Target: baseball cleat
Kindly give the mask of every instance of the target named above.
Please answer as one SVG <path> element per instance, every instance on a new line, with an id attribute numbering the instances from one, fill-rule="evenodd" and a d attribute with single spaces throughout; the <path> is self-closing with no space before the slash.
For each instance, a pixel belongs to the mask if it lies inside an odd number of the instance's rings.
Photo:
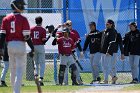
<path id="1" fill-rule="evenodd" d="M 108 82 L 109 81 L 105 80 L 104 81 L 99 84 L 108 84 Z"/>
<path id="2" fill-rule="evenodd" d="M 115 76 L 112 78 L 112 84 L 116 84 L 116 82 L 118 78 Z"/>
<path id="3" fill-rule="evenodd" d="M 42 86 L 44 86 L 44 83 L 41 81 L 39 81 L 39 85 Z"/>
<path id="4" fill-rule="evenodd" d="M 1 83 L 0 87 L 8 87 L 5 81 L 1 81 Z"/>
<path id="5" fill-rule="evenodd" d="M 134 79 L 129 83 L 132 84 L 137 84 L 138 83 L 138 79 Z"/>

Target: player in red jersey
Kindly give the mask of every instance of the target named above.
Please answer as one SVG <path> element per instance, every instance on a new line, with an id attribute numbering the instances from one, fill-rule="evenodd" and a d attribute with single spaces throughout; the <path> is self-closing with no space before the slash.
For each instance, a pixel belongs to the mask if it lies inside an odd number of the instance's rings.
<path id="1" fill-rule="evenodd" d="M 8 50 L 9 59 L 11 75 L 11 83 L 13 91 L 13 93 L 20 93 L 20 89 L 22 82 L 22 78 L 26 63 L 26 46 L 25 42 L 27 42 L 31 49 L 30 56 L 33 56 L 34 52 L 34 48 L 30 37 L 30 28 L 29 24 L 27 20 L 24 16 L 21 15 L 21 12 L 23 12 L 25 3 L 24 0 L 12 0 L 11 4 L 12 10 L 13 8 L 13 13 L 10 14 L 3 18 L 1 27 L 0 40 L 0 55 L 2 55 L 3 54 L 2 49 L 5 41 L 5 39 L 8 44 L 7 46 Z"/>
<path id="2" fill-rule="evenodd" d="M 74 61 L 72 54 L 72 50 L 74 49 L 74 44 L 73 40 L 69 37 L 69 28 L 68 30 L 67 28 L 63 30 L 63 34 L 64 34 L 63 36 L 59 38 L 55 38 L 53 42 L 52 41 L 52 45 L 54 45 L 58 44 L 58 48 L 60 56 L 60 62 L 59 77 L 58 75 L 59 80 L 59 84 L 62 85 L 63 85 L 64 76 L 66 67 L 68 66 L 71 70 L 71 73 L 72 85 L 78 85 L 78 83 L 76 81 L 76 76 L 77 68 Z"/>
<path id="3" fill-rule="evenodd" d="M 80 70 L 81 70 L 78 65 L 77 63 L 79 60 L 77 53 L 77 47 L 80 52 L 80 56 L 83 57 L 83 53 L 82 48 L 80 44 L 81 40 L 80 36 L 78 32 L 72 28 L 72 21 L 71 20 L 67 20 L 66 23 L 63 24 L 68 28 L 69 28 L 70 32 L 71 33 L 75 34 L 76 39 L 75 44 L 75 48 L 73 52 L 75 56 L 76 65 L 78 69 L 77 74 L 77 81 L 81 86 L 83 84 L 80 74 Z M 67 82 L 67 81 L 66 80 L 66 82 Z"/>
<path id="4" fill-rule="evenodd" d="M 35 50 L 35 56 L 34 54 L 35 64 L 35 68 L 37 76 L 39 75 L 40 77 L 39 81 L 40 85 L 40 86 L 44 86 L 43 81 L 44 74 L 45 70 L 45 50 L 44 45 L 48 39 L 46 37 L 46 31 L 42 26 L 42 22 L 43 20 L 41 16 L 39 16 L 35 18 L 35 21 L 37 25 L 31 28 L 31 36 Z"/>

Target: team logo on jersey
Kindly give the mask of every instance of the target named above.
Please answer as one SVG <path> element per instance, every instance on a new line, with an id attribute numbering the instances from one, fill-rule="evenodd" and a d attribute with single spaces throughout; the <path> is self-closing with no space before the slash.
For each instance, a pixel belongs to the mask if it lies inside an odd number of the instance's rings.
<path id="1" fill-rule="evenodd" d="M 66 41 L 63 41 L 63 47 L 71 47 L 71 46 L 70 42 Z"/>

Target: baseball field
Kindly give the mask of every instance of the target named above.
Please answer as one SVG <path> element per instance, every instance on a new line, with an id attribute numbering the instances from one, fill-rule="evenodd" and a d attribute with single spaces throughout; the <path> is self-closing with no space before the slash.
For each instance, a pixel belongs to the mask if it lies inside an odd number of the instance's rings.
<path id="1" fill-rule="evenodd" d="M 110 85 L 101 85 L 99 84 L 95 85 L 97 84 L 90 85 L 89 83 L 91 82 L 92 78 L 92 77 L 91 73 L 81 73 L 81 76 L 83 80 L 85 85 L 79 86 L 71 86 L 71 81 L 69 77 L 69 86 L 59 86 L 55 85 L 54 80 L 53 73 L 54 75 L 53 70 L 53 65 L 51 64 L 47 64 L 45 74 L 44 82 L 45 86 L 42 87 L 42 89 L 43 93 L 56 93 L 54 92 L 59 93 L 133 93 L 131 92 L 136 93 L 140 93 L 140 84 L 132 85 L 133 84 L 128 84 L 128 82 L 132 80 L 131 79 L 130 73 L 118 73 L 118 78 L 119 76 L 118 83 L 118 84 L 114 85 L 108 84 Z M 26 78 L 25 74 L 24 74 L 22 90 L 21 90 L 22 92 L 20 93 L 37 93 L 37 89 L 35 85 L 34 81 L 27 81 Z M 10 77 L 9 70 L 6 77 L 6 80 L 8 87 L 0 87 L 0 93 L 11 93 L 12 91 L 10 86 L 10 82 L 9 77 Z M 2 67 L 1 66 L 0 69 L 0 73 L 2 69 Z M 101 72 L 101 76 L 102 78 L 102 74 Z"/>

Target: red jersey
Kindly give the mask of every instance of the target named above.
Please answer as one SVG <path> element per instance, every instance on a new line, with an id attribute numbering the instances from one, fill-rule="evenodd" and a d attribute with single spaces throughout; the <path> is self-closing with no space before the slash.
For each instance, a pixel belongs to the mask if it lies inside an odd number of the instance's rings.
<path id="1" fill-rule="evenodd" d="M 9 41 L 24 41 L 24 36 L 26 35 L 30 35 L 30 27 L 28 21 L 25 17 L 18 13 L 12 13 L 3 18 L 1 28 L 1 33 L 5 33 L 6 35 L 6 39 L 7 43 Z"/>
<path id="2" fill-rule="evenodd" d="M 70 38 L 61 37 L 57 39 L 58 49 L 60 54 L 63 54 L 68 55 L 72 54 L 72 50 L 74 49 L 74 43 L 72 39 Z"/>
<path id="3" fill-rule="evenodd" d="M 34 45 L 44 45 L 43 42 L 42 38 L 43 39 L 46 39 L 46 31 L 43 27 L 39 26 L 36 26 L 31 28 L 31 33 L 32 41 Z"/>
<path id="4" fill-rule="evenodd" d="M 79 33 L 75 30 L 73 29 L 70 31 L 73 32 L 76 36 L 78 39 L 79 40 L 81 40 L 80 37 Z"/>
<path id="5" fill-rule="evenodd" d="M 74 48 L 76 48 L 76 46 L 78 39 L 76 35 L 72 32 L 70 32 L 70 36 L 69 37 L 73 40 L 74 44 Z M 58 38 L 63 37 L 63 32 L 58 32 L 56 33 L 58 36 Z"/>

